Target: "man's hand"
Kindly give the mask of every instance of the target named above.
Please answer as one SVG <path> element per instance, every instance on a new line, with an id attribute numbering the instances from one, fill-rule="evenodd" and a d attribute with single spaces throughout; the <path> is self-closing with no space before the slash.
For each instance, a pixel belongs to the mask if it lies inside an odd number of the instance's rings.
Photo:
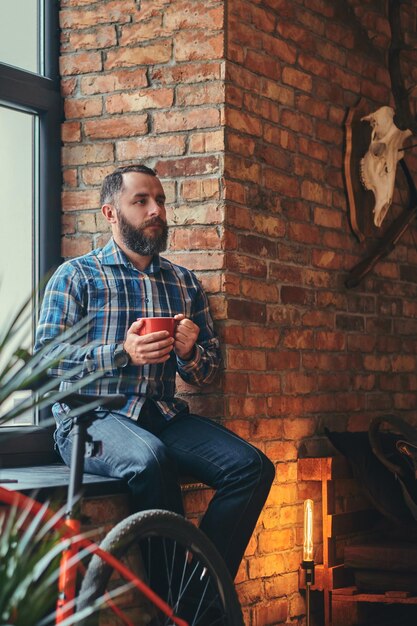
<path id="1" fill-rule="evenodd" d="M 194 353 L 195 346 L 200 330 L 198 326 L 182 314 L 178 314 L 173 317 L 177 322 L 175 333 L 175 339 L 174 348 L 175 352 L 179 358 L 185 361 L 191 359 Z"/>
<path id="2" fill-rule="evenodd" d="M 153 364 L 166 362 L 169 358 L 174 345 L 174 339 L 170 337 L 168 331 L 160 331 L 141 336 L 138 333 L 143 324 L 143 320 L 138 320 L 132 324 L 127 333 L 126 339 L 124 343 L 124 348 L 129 355 L 131 359 L 132 364 L 137 365 Z"/>

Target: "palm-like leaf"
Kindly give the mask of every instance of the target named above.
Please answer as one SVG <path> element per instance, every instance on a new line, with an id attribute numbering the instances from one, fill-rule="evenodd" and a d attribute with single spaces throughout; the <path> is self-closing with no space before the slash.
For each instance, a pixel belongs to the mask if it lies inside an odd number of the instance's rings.
<path id="1" fill-rule="evenodd" d="M 61 400 L 69 390 L 58 391 L 56 379 L 48 377 L 48 371 L 58 366 L 59 362 L 68 356 L 74 344 L 84 344 L 91 318 L 87 316 L 77 324 L 69 328 L 50 342 L 33 356 L 26 347 L 16 344 L 22 327 L 26 326 L 32 315 L 34 298 L 30 297 L 24 304 L 14 317 L 9 325 L 0 336 L 0 426 L 20 416 L 29 409 L 37 407 L 39 409 Z M 83 370 L 83 364 L 75 364 L 71 370 L 67 372 L 67 376 L 72 382 L 71 390 L 76 393 L 102 376 L 102 372 L 92 372 L 85 376 L 78 378 Z M 36 390 L 36 392 L 13 404 L 8 403 L 15 393 L 23 390 Z M 92 410 L 90 405 L 87 410 Z"/>
<path id="2" fill-rule="evenodd" d="M 57 598 L 57 585 L 60 555 L 67 545 L 42 517 L 42 511 L 36 514 L 28 508 L 23 513 L 12 507 L 3 510 L 0 516 L 0 626 L 37 626 L 56 623 L 53 616 Z M 67 330 L 33 356 L 19 339 L 22 328 L 27 327 L 33 313 L 35 297 L 30 297 L 12 318 L 7 328 L 0 332 L 0 427 L 33 407 L 40 409 L 62 399 L 68 394 L 68 390 L 59 391 L 56 387 L 56 381 L 48 377 L 48 372 L 66 357 L 73 344 L 84 344 L 91 318 L 85 318 L 78 324 Z M 82 370 L 82 365 L 77 364 L 67 373 L 72 382 L 71 391 L 75 393 L 98 378 L 103 374 L 97 371 L 77 379 Z M 24 390 L 37 390 L 17 403 L 10 402 L 15 393 Z M 97 407 L 98 402 L 91 402 L 77 410 L 78 415 Z M 76 623 L 80 616 L 76 614 L 68 618 L 68 624 Z M 52 350 L 55 357 L 47 356 Z"/>

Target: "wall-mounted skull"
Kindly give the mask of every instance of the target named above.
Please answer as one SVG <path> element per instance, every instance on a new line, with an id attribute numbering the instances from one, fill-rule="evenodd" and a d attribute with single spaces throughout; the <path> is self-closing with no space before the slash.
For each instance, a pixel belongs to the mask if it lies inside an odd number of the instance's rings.
<path id="1" fill-rule="evenodd" d="M 369 121 L 372 127 L 371 141 L 367 154 L 361 159 L 360 166 L 362 183 L 367 190 L 372 190 L 375 196 L 374 223 L 379 228 L 391 204 L 394 191 L 397 162 L 403 157 L 402 147 L 405 139 L 412 134 L 410 130 L 401 131 L 393 122 L 394 109 L 385 105 L 376 111 L 361 118 L 361 121 Z"/>

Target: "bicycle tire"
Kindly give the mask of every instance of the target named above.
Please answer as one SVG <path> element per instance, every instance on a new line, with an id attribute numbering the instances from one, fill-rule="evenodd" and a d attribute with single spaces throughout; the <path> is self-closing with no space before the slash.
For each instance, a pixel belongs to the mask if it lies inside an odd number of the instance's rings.
<path id="1" fill-rule="evenodd" d="M 146 571 L 141 573 L 146 583 L 172 607 L 176 615 L 186 620 L 190 626 L 244 626 L 241 608 L 232 579 L 221 556 L 206 535 L 183 517 L 169 511 L 155 509 L 134 514 L 123 520 L 109 532 L 99 546 L 120 560 L 137 544 L 141 549 L 142 564 Z M 95 554 L 92 558 L 82 583 L 76 609 L 82 609 L 89 606 L 104 594 L 109 584 L 113 568 Z M 152 607 L 150 620 L 142 622 L 154 626 L 167 626 L 173 622 Z M 149 553 L 150 549 L 157 551 L 157 555 L 161 560 L 156 567 Z M 185 574 L 190 577 L 186 582 Z M 178 577 L 173 575 L 174 569 Z"/>

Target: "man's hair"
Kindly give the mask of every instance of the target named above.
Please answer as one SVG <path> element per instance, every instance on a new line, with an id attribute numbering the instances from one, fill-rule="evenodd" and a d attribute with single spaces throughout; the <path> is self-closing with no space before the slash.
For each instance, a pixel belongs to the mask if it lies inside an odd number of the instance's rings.
<path id="1" fill-rule="evenodd" d="M 152 169 L 142 164 L 136 164 L 120 167 L 118 168 L 104 178 L 102 185 L 100 196 L 100 205 L 109 204 L 115 204 L 118 196 L 123 188 L 123 174 L 130 172 L 134 172 L 146 174 L 152 176 L 157 176 L 156 172 Z"/>

